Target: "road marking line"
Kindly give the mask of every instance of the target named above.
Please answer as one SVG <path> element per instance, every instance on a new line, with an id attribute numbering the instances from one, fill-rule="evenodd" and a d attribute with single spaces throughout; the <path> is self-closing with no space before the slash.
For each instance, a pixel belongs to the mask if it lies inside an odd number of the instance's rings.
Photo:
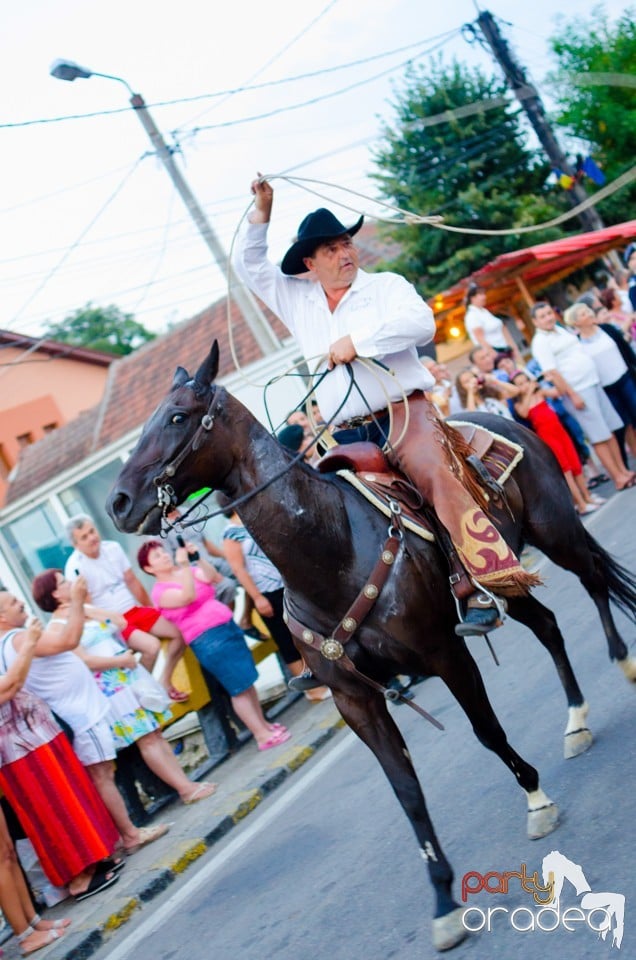
<path id="1" fill-rule="evenodd" d="M 272 804 L 256 821 L 249 825 L 232 841 L 194 876 L 186 882 L 157 909 L 155 913 L 144 921 L 118 945 L 108 951 L 108 960 L 125 960 L 138 943 L 146 938 L 158 928 L 169 922 L 171 913 L 179 907 L 183 901 L 189 901 L 197 890 L 202 886 L 247 844 L 251 842 L 254 836 L 266 828 L 274 820 L 303 793 L 311 787 L 315 781 L 323 777 L 326 771 L 340 760 L 341 756 L 360 741 L 349 731 L 339 743 L 323 758 L 310 767 L 300 780 L 292 785 L 283 796 Z M 108 941 L 103 946 L 109 946 Z"/>

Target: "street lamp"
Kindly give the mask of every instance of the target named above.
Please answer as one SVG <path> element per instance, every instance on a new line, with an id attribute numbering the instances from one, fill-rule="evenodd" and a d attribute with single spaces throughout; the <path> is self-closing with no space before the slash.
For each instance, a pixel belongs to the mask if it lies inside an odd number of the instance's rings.
<path id="1" fill-rule="evenodd" d="M 126 80 L 120 77 L 90 70 L 71 61 L 58 59 L 50 66 L 50 74 L 55 78 L 72 82 L 76 79 L 87 79 L 94 76 L 117 81 L 126 87 L 130 95 L 129 100 L 145 130 L 157 154 L 218 265 L 229 279 L 235 300 L 263 354 L 272 353 L 280 347 L 280 342 L 252 294 L 235 275 L 229 263 L 227 255 L 201 207 L 174 161 L 173 152 L 167 145 L 149 112 L 142 96 L 134 92 Z"/>

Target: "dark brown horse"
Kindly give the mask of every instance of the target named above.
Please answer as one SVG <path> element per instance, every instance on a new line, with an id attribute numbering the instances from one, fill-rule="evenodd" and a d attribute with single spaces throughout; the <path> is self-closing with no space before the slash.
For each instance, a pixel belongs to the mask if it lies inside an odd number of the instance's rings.
<path id="1" fill-rule="evenodd" d="M 245 497 L 239 508 L 244 524 L 281 572 L 294 616 L 313 630 L 328 638 L 363 588 L 387 538 L 387 519 L 339 477 L 319 475 L 313 468 L 296 462 L 236 399 L 214 383 L 218 368 L 217 344 L 193 378 L 179 367 L 170 391 L 148 421 L 111 494 L 108 509 L 119 529 L 138 534 L 157 534 L 167 501 L 180 502 L 203 485 L 224 491 L 232 499 Z M 557 809 L 540 787 L 537 771 L 512 749 L 488 699 L 479 671 L 464 642 L 453 635 L 458 616 L 448 585 L 448 568 L 438 546 L 407 533 L 375 606 L 345 647 L 356 667 L 381 684 L 397 673 L 437 675 L 441 677 L 466 713 L 480 742 L 501 757 L 528 797 L 528 836 L 543 836 L 556 827 Z M 551 452 L 536 436 L 503 418 L 477 414 L 469 417 L 522 444 L 526 454 L 505 487 L 513 515 L 504 511 L 494 517 L 512 548 L 518 552 L 525 542 L 533 544 L 558 564 L 575 573 L 596 604 L 604 626 L 611 658 L 618 660 L 628 679 L 636 679 L 636 664 L 616 630 L 609 607 L 610 596 L 632 615 L 636 613 L 636 583 L 585 531 L 574 510 L 565 480 Z M 300 651 L 317 677 L 333 689 L 335 703 L 348 724 L 377 756 L 415 832 L 436 893 L 432 939 L 437 949 L 447 949 L 464 939 L 463 913 L 452 896 L 452 871 L 437 839 L 409 753 L 382 695 L 308 645 Z M 587 748 L 592 737 L 584 728 L 585 702 L 574 676 L 554 615 L 533 596 L 508 601 L 510 615 L 533 630 L 554 660 L 568 698 L 571 756 Z"/>

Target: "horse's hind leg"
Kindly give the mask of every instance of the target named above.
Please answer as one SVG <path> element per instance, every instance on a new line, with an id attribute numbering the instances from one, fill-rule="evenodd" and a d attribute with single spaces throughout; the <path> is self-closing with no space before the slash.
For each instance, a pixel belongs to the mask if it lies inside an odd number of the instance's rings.
<path id="1" fill-rule="evenodd" d="M 636 612 L 636 593 L 634 579 L 631 573 L 620 566 L 617 561 L 594 540 L 576 516 L 565 530 L 559 523 L 530 523 L 528 530 L 528 539 L 540 549 L 555 563 L 576 575 L 597 607 L 607 642 L 610 659 L 615 660 L 628 680 L 636 683 L 636 659 L 629 656 L 628 648 L 617 630 L 610 607 L 610 599 L 614 599 L 633 619 Z"/>
<path id="2" fill-rule="evenodd" d="M 463 909 L 453 900 L 452 891 L 453 873 L 437 838 L 427 810 L 423 792 L 401 733 L 389 714 L 384 698 L 365 687 L 357 697 L 334 690 L 334 700 L 346 723 L 373 752 L 381 765 L 416 835 L 422 857 L 427 863 L 436 898 L 436 905 L 433 923 L 433 944 L 437 950 L 449 949 L 463 940 L 468 934 L 462 923 Z"/>
<path id="3" fill-rule="evenodd" d="M 490 703 L 477 665 L 463 643 L 454 640 L 454 647 L 443 664 L 438 664 L 439 674 L 466 714 L 472 725 L 476 736 L 484 746 L 496 753 L 514 775 L 526 793 L 528 801 L 528 812 L 527 829 L 529 839 L 537 839 L 550 833 L 556 828 L 558 821 L 558 808 L 540 788 L 538 772 L 512 749 Z"/>
<path id="4" fill-rule="evenodd" d="M 588 706 L 584 699 L 566 652 L 564 640 L 553 612 L 543 605 L 533 596 L 520 597 L 508 600 L 508 611 L 513 618 L 528 627 L 537 637 L 549 653 L 553 661 L 565 692 L 568 706 L 568 721 L 564 735 L 564 755 L 566 759 L 575 757 L 588 750 L 593 741 L 592 735 L 586 724 Z"/>

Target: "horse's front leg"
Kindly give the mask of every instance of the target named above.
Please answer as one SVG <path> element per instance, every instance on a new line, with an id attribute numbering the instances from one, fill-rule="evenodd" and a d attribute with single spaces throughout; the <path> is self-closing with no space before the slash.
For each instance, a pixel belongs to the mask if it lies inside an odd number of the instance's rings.
<path id="1" fill-rule="evenodd" d="M 477 665 L 463 642 L 453 638 L 454 649 L 449 649 L 449 655 L 438 666 L 439 675 L 463 709 L 471 723 L 476 736 L 484 746 L 496 753 L 510 770 L 526 793 L 528 805 L 527 830 L 529 839 L 537 839 L 551 833 L 558 825 L 558 809 L 540 787 L 538 772 L 512 749 L 490 703 Z"/>
<path id="2" fill-rule="evenodd" d="M 402 735 L 389 713 L 384 698 L 365 686 L 355 693 L 333 691 L 335 703 L 347 724 L 372 751 L 380 763 L 417 837 L 422 857 L 427 863 L 436 898 L 436 906 L 432 928 L 433 945 L 438 950 L 447 950 L 461 942 L 468 934 L 462 923 L 463 909 L 453 900 L 452 891 L 453 871 L 439 843 L 427 810 L 424 795 Z"/>

